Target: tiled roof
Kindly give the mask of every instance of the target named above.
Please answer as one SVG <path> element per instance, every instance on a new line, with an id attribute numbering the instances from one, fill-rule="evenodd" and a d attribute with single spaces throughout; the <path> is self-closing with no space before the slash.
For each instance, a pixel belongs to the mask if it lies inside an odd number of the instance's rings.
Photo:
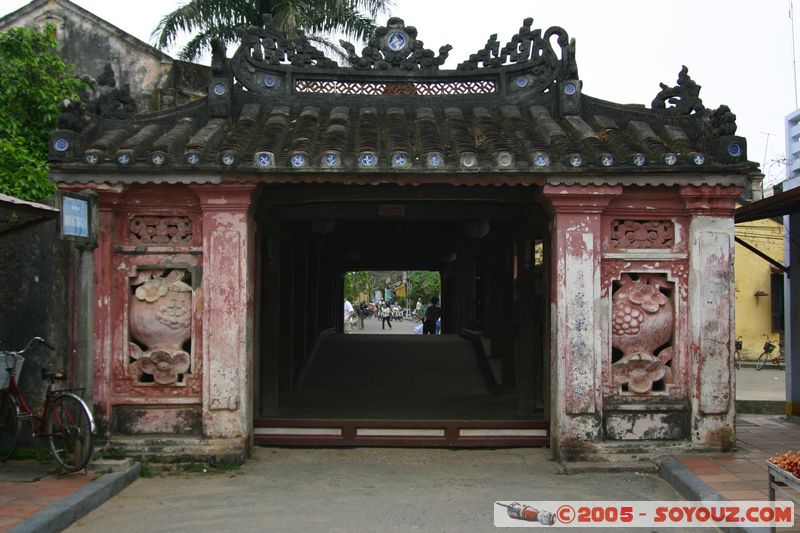
<path id="1" fill-rule="evenodd" d="M 261 175 L 295 173 L 402 174 L 564 174 L 721 173 L 747 174 L 756 166 L 747 161 L 745 139 L 735 136 L 735 116 L 724 106 L 715 111 L 704 109 L 684 68 L 675 88 L 663 87 L 650 110 L 642 106 L 622 106 L 583 95 L 574 60 L 575 45 L 559 27 L 544 33 L 559 36 L 560 60 L 538 30 L 530 31 L 530 19 L 506 47 L 498 52 L 492 43 L 454 71 L 438 70 L 450 47 L 441 47 L 439 58 L 415 40 L 416 30 L 393 18 L 360 57 L 349 51 L 355 68 L 336 67 L 303 41 L 269 41 L 271 26 L 242 33 L 242 45 L 230 61 L 214 55 L 215 77 L 204 100 L 162 113 L 114 120 L 92 117 L 82 131 L 58 130 L 53 136 L 50 153 L 61 180 L 74 171 L 108 181 L 111 174 L 137 173 L 138 179 L 160 181 L 166 173 L 200 173 Z"/>

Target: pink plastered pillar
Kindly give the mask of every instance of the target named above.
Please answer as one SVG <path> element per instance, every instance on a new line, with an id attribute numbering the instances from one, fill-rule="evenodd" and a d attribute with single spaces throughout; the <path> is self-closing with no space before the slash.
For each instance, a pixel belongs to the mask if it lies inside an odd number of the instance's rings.
<path id="1" fill-rule="evenodd" d="M 735 334 L 734 312 L 735 306 L 735 287 L 733 266 L 734 240 L 734 216 L 735 201 L 741 191 L 738 187 L 703 186 L 699 187 L 685 187 L 679 190 L 691 219 L 689 230 L 689 314 L 690 398 L 692 409 L 692 442 L 703 447 L 726 448 L 735 444 L 734 418 L 735 414 L 735 382 L 732 369 L 732 357 Z"/>
<path id="2" fill-rule="evenodd" d="M 542 189 L 545 203 L 551 216 L 551 309 L 550 316 L 551 336 L 550 345 L 551 393 L 551 446 L 558 459 L 576 459 L 593 451 L 592 443 L 600 440 L 602 433 L 602 362 L 603 351 L 601 333 L 605 316 L 601 294 L 601 269 L 602 213 L 612 199 L 623 193 L 622 186 L 547 186 Z"/>
<path id="3" fill-rule="evenodd" d="M 94 251 L 94 299 L 93 322 L 93 413 L 102 435 L 108 436 L 111 413 L 111 390 L 112 360 L 114 352 L 113 335 L 114 314 L 122 312 L 119 305 L 113 299 L 113 273 L 112 269 L 116 211 L 122 198 L 122 189 L 95 187 L 94 189 L 98 194 L 98 228 L 97 247 Z"/>
<path id="4" fill-rule="evenodd" d="M 253 279 L 254 263 L 254 224 L 251 208 L 255 184 L 223 184 L 219 185 L 197 185 L 191 187 L 200 200 L 203 225 L 202 324 L 203 364 L 205 371 L 203 389 L 203 432 L 206 437 L 214 439 L 236 439 L 248 447 L 252 434 L 254 287 Z"/>

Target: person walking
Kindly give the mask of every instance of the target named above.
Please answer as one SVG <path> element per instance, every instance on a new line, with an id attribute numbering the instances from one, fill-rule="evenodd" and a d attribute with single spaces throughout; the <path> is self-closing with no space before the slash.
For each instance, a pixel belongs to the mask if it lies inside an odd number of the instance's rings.
<path id="1" fill-rule="evenodd" d="M 380 310 L 380 316 L 382 319 L 382 329 L 384 329 L 388 322 L 389 329 L 392 329 L 391 320 L 391 310 L 385 301 L 384 301 Z"/>
<path id="2" fill-rule="evenodd" d="M 354 309 L 353 305 L 349 301 L 345 295 L 344 302 L 344 314 L 343 329 L 344 333 L 350 333 L 351 329 L 351 319 L 354 313 Z"/>
<path id="3" fill-rule="evenodd" d="M 364 320 L 368 315 L 369 311 L 368 306 L 366 302 L 361 302 L 359 306 L 357 311 L 358 319 L 359 330 L 363 331 L 365 329 Z"/>
<path id="4" fill-rule="evenodd" d="M 431 302 L 427 309 L 426 308 L 425 317 L 423 323 L 423 334 L 436 334 L 436 325 L 442 314 L 441 307 L 438 306 L 439 299 L 437 296 L 433 296 L 430 301 Z"/>

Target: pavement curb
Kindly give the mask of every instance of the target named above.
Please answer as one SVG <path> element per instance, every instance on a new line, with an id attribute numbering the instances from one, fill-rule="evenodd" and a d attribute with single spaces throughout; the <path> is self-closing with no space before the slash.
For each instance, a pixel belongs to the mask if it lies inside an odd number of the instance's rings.
<path id="1" fill-rule="evenodd" d="M 666 481 L 682 496 L 688 501 L 728 501 L 726 497 L 721 496 L 718 492 L 700 479 L 676 459 L 670 458 L 660 462 L 659 476 Z M 770 531 L 769 528 L 759 528 L 725 527 L 720 530 L 732 533 L 757 533 Z"/>
<path id="2" fill-rule="evenodd" d="M 786 401 L 764 400 L 741 400 L 737 399 L 735 402 L 737 414 L 754 414 L 777 415 L 786 415 Z"/>
<path id="3" fill-rule="evenodd" d="M 141 464 L 137 463 L 124 472 L 107 474 L 81 488 L 21 523 L 10 531 L 12 533 L 41 533 L 60 532 L 120 492 L 139 477 L 141 469 Z"/>

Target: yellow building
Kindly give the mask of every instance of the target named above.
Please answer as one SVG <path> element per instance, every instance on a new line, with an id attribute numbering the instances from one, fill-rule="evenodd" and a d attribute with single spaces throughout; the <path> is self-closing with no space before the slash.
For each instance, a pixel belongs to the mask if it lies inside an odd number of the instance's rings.
<path id="1" fill-rule="evenodd" d="M 736 336 L 742 338 L 743 346 L 741 353 L 743 359 L 756 359 L 761 352 L 767 335 L 776 343 L 780 341 L 783 324 L 783 290 L 784 274 L 768 262 L 737 242 L 735 249 L 736 323 Z M 746 242 L 773 259 L 783 264 L 784 250 L 784 229 L 781 219 L 765 219 L 735 225 L 735 236 Z"/>

